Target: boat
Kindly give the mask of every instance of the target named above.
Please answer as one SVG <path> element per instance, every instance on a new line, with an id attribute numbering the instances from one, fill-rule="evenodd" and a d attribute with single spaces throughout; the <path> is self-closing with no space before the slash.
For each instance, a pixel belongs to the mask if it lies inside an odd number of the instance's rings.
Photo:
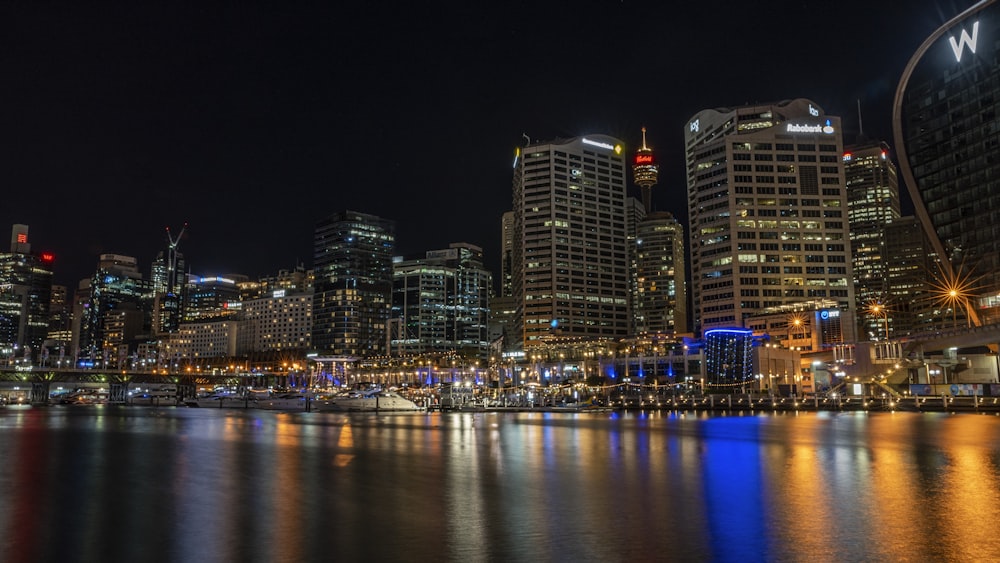
<path id="1" fill-rule="evenodd" d="M 138 390 L 134 393 L 130 393 L 128 403 L 137 406 L 176 406 L 178 403 L 176 388 L 166 387 L 166 388 Z"/>
<path id="2" fill-rule="evenodd" d="M 414 402 L 393 391 L 378 389 L 371 390 L 347 392 L 323 398 L 317 399 L 314 404 L 312 410 L 319 412 L 352 412 L 419 411 L 424 409 Z"/>
<path id="3" fill-rule="evenodd" d="M 210 393 L 200 395 L 186 399 L 182 402 L 185 406 L 203 408 L 255 408 L 259 400 L 251 394 L 235 393 Z"/>
<path id="4" fill-rule="evenodd" d="M 106 404 L 109 402 L 109 394 L 107 390 L 103 389 L 78 389 L 76 391 L 59 396 L 57 403 L 67 405 L 83 405 Z"/>
<path id="5" fill-rule="evenodd" d="M 310 394 L 295 392 L 286 393 L 272 394 L 257 396 L 253 402 L 252 408 L 270 410 L 306 412 L 312 410 L 312 406 L 315 402 L 316 398 Z"/>

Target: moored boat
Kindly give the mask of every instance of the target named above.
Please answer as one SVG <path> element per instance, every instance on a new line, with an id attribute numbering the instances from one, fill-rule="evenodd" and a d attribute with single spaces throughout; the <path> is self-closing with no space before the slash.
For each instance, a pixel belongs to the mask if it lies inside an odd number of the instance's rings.
<path id="1" fill-rule="evenodd" d="M 424 410 L 419 405 L 397 393 L 393 391 L 376 389 L 363 392 L 349 392 L 318 399 L 315 403 L 312 410 L 320 412 L 358 412 L 391 411 L 417 411 Z"/>
<path id="2" fill-rule="evenodd" d="M 297 411 L 305 412 L 310 410 L 316 399 L 312 395 L 304 393 L 292 392 L 290 393 L 271 394 L 257 397 L 256 398 L 252 407 L 266 410 Z"/>
<path id="3" fill-rule="evenodd" d="M 183 400 L 183 404 L 189 407 L 210 408 L 255 408 L 258 400 L 250 394 L 222 393 L 212 393 L 205 395 L 201 395 Z"/>

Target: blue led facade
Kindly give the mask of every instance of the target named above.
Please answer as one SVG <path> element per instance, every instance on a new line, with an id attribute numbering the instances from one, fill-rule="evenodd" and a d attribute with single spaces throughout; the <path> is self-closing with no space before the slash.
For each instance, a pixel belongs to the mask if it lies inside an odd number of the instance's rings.
<path id="1" fill-rule="evenodd" d="M 746 385 L 754 380 L 753 371 L 753 331 L 745 329 L 734 328 L 730 329 L 715 329 L 707 331 L 704 336 L 705 348 L 706 384 L 716 386 L 727 386 L 734 387 Z"/>

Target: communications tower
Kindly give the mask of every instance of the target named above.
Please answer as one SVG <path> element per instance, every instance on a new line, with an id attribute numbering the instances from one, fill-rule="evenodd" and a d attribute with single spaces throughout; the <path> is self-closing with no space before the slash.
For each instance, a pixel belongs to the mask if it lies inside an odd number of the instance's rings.
<path id="1" fill-rule="evenodd" d="M 651 188 L 658 182 L 658 167 L 652 150 L 646 146 L 646 128 L 642 127 L 642 147 L 637 150 L 633 162 L 633 175 L 634 183 L 641 187 L 642 195 L 642 202 L 645 208 L 647 214 L 652 212 L 651 201 Z"/>

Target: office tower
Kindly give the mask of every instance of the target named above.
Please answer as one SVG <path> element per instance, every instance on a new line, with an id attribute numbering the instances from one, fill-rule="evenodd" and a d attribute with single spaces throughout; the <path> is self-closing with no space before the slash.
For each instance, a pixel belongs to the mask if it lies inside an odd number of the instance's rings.
<path id="1" fill-rule="evenodd" d="M 510 350 L 513 344 L 519 341 L 521 337 L 513 337 L 511 332 L 520 301 L 513 294 L 514 258 L 514 219 L 515 215 L 513 211 L 508 211 L 503 213 L 501 220 L 501 233 L 500 248 L 501 268 L 499 293 L 490 299 L 488 331 L 488 337 L 491 342 L 499 341 L 500 350 Z"/>
<path id="2" fill-rule="evenodd" d="M 273 288 L 270 293 L 242 301 L 237 343 L 237 355 L 276 353 L 294 351 L 304 353 L 311 348 L 313 296 L 312 288 L 293 288 Z"/>
<path id="3" fill-rule="evenodd" d="M 968 314 L 970 321 L 995 322 L 1000 319 L 1000 223 L 1000 137 L 997 133 L 997 117 L 1000 112 L 1000 66 L 995 62 L 1000 54 L 1000 7 L 995 0 L 987 0 L 978 3 L 947 22 L 928 37 L 909 61 L 898 84 L 893 107 L 893 126 L 900 171 L 913 202 L 915 214 L 924 226 L 934 251 L 941 259 L 943 274 L 936 282 L 941 304 L 960 320 Z"/>
<path id="4" fill-rule="evenodd" d="M 669 212 L 655 212 L 639 223 L 637 230 L 636 249 L 636 265 L 638 289 L 633 308 L 633 316 L 638 320 L 638 333 L 687 333 L 687 302 L 683 234 L 683 226 Z"/>
<path id="5" fill-rule="evenodd" d="M 72 315 L 69 297 L 68 288 L 63 285 L 53 284 L 51 288 L 49 311 L 49 323 L 47 339 L 62 344 L 67 344 L 71 338 L 71 331 Z"/>
<path id="6" fill-rule="evenodd" d="M 703 333 L 712 328 L 744 327 L 747 318 L 771 308 L 794 304 L 814 310 L 821 301 L 832 300 L 837 308 L 854 310 L 846 191 L 841 157 L 843 153 L 839 117 L 825 115 L 821 107 L 804 98 L 772 104 L 705 110 L 693 116 L 685 127 L 691 266 L 695 329 Z"/>
<path id="7" fill-rule="evenodd" d="M 428 251 L 423 258 L 410 259 L 396 258 L 393 265 L 393 278 L 392 318 L 399 319 L 400 331 L 392 336 L 390 344 L 393 353 L 406 354 L 454 351 L 468 359 L 487 360 L 489 298 L 492 276 L 483 266 L 483 249 L 467 243 L 452 243 L 448 249 Z"/>
<path id="8" fill-rule="evenodd" d="M 185 263 L 183 254 L 178 251 L 178 246 L 187 226 L 186 223 L 177 235 L 172 235 L 169 228 L 166 229 L 166 249 L 159 252 L 151 265 L 149 279 L 153 289 L 153 330 L 156 335 L 168 334 L 177 330 L 184 314 L 183 292 L 185 281 Z"/>
<path id="9" fill-rule="evenodd" d="M 78 344 L 77 357 L 81 365 L 88 367 L 116 367 L 122 355 L 122 347 L 132 345 L 137 337 L 150 334 L 152 319 L 152 283 L 143 279 L 134 257 L 111 254 L 100 255 L 97 269 L 90 279 L 81 281 L 75 301 L 81 305 L 79 309 L 74 308 L 74 341 Z"/>
<path id="10" fill-rule="evenodd" d="M 394 221 L 363 213 L 347 210 L 332 215 L 320 221 L 315 228 L 314 247 L 314 293 L 312 346 L 321 355 L 361 357 L 386 353 L 386 331 L 390 312 L 392 285 L 392 260 L 395 237 L 395 225 Z"/>
<path id="11" fill-rule="evenodd" d="M 15 364 L 23 363 L 31 365 L 41 356 L 48 331 L 53 272 L 51 268 L 52 256 L 46 253 L 32 255 L 27 225 L 13 225 L 10 252 L 0 254 L 0 362 Z"/>
<path id="12" fill-rule="evenodd" d="M 237 355 L 237 341 L 240 323 L 232 319 L 201 320 L 181 323 L 177 330 L 167 337 L 167 345 L 163 351 L 164 358 L 169 366 L 176 370 L 187 371 L 191 369 L 198 369 L 220 359 L 231 358 Z"/>
<path id="13" fill-rule="evenodd" d="M 932 294 L 934 277 L 940 266 L 920 222 L 913 216 L 906 216 L 895 220 L 885 227 L 886 252 L 885 256 L 890 308 L 888 317 L 891 321 L 891 335 L 896 338 L 935 329 L 941 329 L 943 317 L 940 308 L 936 307 Z"/>
<path id="14" fill-rule="evenodd" d="M 626 242 L 628 277 L 629 336 L 635 336 L 641 331 L 642 319 L 637 315 L 636 304 L 638 299 L 639 285 L 637 259 L 638 226 L 645 219 L 647 212 L 642 203 L 634 197 L 626 197 L 625 210 Z"/>
<path id="15" fill-rule="evenodd" d="M 213 276 L 209 277 L 193 277 L 184 285 L 181 291 L 184 305 L 182 318 L 183 322 L 212 319 L 220 319 L 236 315 L 240 308 L 240 293 L 237 279 L 228 277 Z"/>
<path id="16" fill-rule="evenodd" d="M 878 141 L 863 141 L 845 148 L 843 159 L 848 202 L 848 220 L 850 228 L 856 304 L 856 308 L 862 336 L 875 340 L 885 340 L 891 333 L 891 311 L 897 305 L 889 301 L 889 294 L 885 227 L 900 217 L 900 206 L 896 170 L 888 156 L 888 145 Z"/>
<path id="17" fill-rule="evenodd" d="M 503 213 L 501 221 L 501 275 L 499 297 L 509 297 L 513 295 L 513 274 L 514 266 L 513 262 L 514 250 L 514 212 L 508 211 Z"/>
<path id="18" fill-rule="evenodd" d="M 542 337 L 549 335 L 620 338 L 628 335 L 630 324 L 628 306 L 629 281 L 626 224 L 626 172 L 622 141 L 605 135 L 587 135 L 579 137 L 542 142 L 530 142 L 522 148 L 515 163 L 513 182 L 514 240 L 513 292 L 520 302 L 512 336 L 523 349 L 538 345 Z"/>

